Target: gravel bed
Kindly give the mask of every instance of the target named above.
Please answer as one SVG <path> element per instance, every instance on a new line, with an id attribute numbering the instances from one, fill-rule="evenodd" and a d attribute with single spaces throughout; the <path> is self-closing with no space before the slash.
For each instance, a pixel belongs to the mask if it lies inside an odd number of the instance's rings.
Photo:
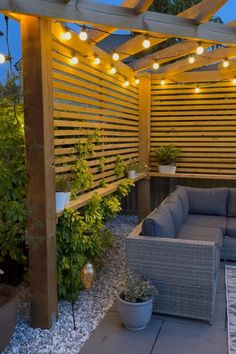
<path id="1" fill-rule="evenodd" d="M 75 304 L 76 331 L 73 330 L 73 323 L 71 313 L 71 306 L 69 302 L 61 301 L 58 306 L 59 315 L 59 319 L 50 330 L 32 329 L 29 324 L 29 294 L 28 290 L 22 286 L 19 289 L 19 319 L 12 339 L 10 343 L 3 353 L 4 354 L 66 354 L 77 354 L 84 343 L 103 318 L 108 310 L 112 305 L 123 283 L 125 266 L 124 259 L 124 239 L 130 232 L 138 222 L 138 218 L 135 216 L 120 215 L 107 225 L 109 229 L 115 237 L 116 243 L 115 247 L 107 253 L 104 261 L 104 265 L 93 288 L 89 290 L 81 291 Z"/>

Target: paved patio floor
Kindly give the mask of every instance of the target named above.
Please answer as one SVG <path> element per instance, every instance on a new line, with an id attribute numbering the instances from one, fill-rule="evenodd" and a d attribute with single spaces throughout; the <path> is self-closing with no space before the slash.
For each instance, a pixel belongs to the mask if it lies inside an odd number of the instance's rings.
<path id="1" fill-rule="evenodd" d="M 144 331 L 138 332 L 132 332 L 124 329 L 118 316 L 116 304 L 112 307 L 103 320 L 87 341 L 78 354 L 228 354 L 227 342 L 226 319 L 226 304 L 224 274 L 224 263 L 221 266 L 217 291 L 214 321 L 212 326 L 203 322 L 176 317 L 154 314 L 150 323 Z"/>

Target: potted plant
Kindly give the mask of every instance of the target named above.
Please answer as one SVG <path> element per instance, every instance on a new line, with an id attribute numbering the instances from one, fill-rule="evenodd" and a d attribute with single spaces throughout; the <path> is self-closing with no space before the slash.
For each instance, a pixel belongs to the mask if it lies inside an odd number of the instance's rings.
<path id="1" fill-rule="evenodd" d="M 135 331 L 139 331 L 145 328 L 149 322 L 151 318 L 153 306 L 153 302 L 154 298 L 158 293 L 155 287 L 148 281 L 144 281 L 142 278 L 135 274 L 128 272 L 127 276 L 127 280 L 124 288 L 121 292 L 118 297 L 118 308 L 120 316 L 125 327 L 130 330 Z"/>
<path id="2" fill-rule="evenodd" d="M 176 172 L 176 164 L 175 166 L 176 161 L 180 154 L 180 149 L 170 144 L 171 145 L 162 146 L 157 149 L 156 148 L 155 154 L 157 158 L 159 164 L 158 165 L 158 169 L 160 173 L 173 174 Z"/>
<path id="3" fill-rule="evenodd" d="M 70 181 L 68 177 L 67 176 L 59 175 L 60 176 L 56 176 L 56 211 L 58 212 L 64 210 L 65 206 L 69 203 L 70 199 L 71 192 L 70 191 Z"/>
<path id="4" fill-rule="evenodd" d="M 127 177 L 133 179 L 135 179 L 138 175 L 140 171 L 141 168 L 138 160 L 132 159 L 128 162 L 128 164 L 126 168 Z"/>
<path id="5" fill-rule="evenodd" d="M 17 312 L 17 296 L 15 288 L 6 284 L 0 284 L 0 326 L 1 330 L 0 339 L 0 352 L 2 352 L 5 348 L 9 342 L 10 340 L 16 324 Z M 0 268 L 0 276 L 1 274 L 2 276 L 3 272 Z"/>

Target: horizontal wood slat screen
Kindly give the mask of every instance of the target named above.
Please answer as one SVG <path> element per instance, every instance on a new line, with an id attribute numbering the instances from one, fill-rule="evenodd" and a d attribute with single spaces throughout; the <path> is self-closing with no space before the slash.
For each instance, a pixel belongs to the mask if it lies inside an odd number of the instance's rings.
<path id="1" fill-rule="evenodd" d="M 119 154 L 123 157 L 124 161 L 138 157 L 138 89 L 131 84 L 128 88 L 123 86 L 124 79 L 121 75 L 117 74 L 113 76 L 105 72 L 106 67 L 102 65 L 96 66 L 92 64 L 92 58 L 79 57 L 79 63 L 75 65 L 70 64 L 70 59 L 74 53 L 54 40 L 53 45 L 53 79 L 54 101 L 54 125 L 55 159 L 56 173 L 68 174 L 77 158 L 75 146 L 79 142 L 85 142 L 87 137 L 98 130 L 99 134 L 99 143 L 95 148 L 95 152 L 89 160 L 89 165 L 93 174 L 94 187 L 98 187 L 103 179 L 106 182 L 111 182 L 118 179 L 114 174 L 116 155 Z M 103 155 L 105 158 L 105 167 L 103 173 L 98 170 L 99 160 Z"/>
<path id="2" fill-rule="evenodd" d="M 156 148 L 162 145 L 173 144 L 181 149 L 182 153 L 177 165 L 177 172 L 182 173 L 202 173 L 224 175 L 231 174 L 236 174 L 236 86 L 229 82 L 215 83 L 201 87 L 200 93 L 194 93 L 194 85 L 179 84 L 168 82 L 165 86 L 161 86 L 159 81 L 153 79 L 152 84 L 151 130 L 151 167 L 153 171 L 157 171 L 157 163 L 154 152 Z"/>

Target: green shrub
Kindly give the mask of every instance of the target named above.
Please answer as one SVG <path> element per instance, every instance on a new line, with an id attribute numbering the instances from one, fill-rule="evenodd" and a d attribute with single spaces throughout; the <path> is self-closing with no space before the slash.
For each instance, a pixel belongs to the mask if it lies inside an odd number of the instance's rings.
<path id="1" fill-rule="evenodd" d="M 160 165 L 171 165 L 175 164 L 176 161 L 180 154 L 180 149 L 170 144 L 171 145 L 162 146 L 157 149 L 156 148 L 155 154 Z"/>

